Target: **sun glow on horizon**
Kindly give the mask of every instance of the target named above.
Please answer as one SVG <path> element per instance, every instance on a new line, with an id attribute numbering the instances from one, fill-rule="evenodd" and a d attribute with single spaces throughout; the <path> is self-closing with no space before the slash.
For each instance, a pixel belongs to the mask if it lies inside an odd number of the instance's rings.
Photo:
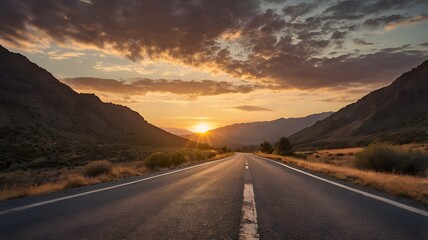
<path id="1" fill-rule="evenodd" d="M 205 133 L 213 128 L 211 126 L 209 123 L 199 123 L 193 127 L 192 128 L 191 130 L 196 133 Z"/>

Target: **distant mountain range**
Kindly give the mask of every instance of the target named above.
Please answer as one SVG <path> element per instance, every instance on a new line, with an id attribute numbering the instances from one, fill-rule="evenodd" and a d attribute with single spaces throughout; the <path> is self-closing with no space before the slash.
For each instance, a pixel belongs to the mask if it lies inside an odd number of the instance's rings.
<path id="1" fill-rule="evenodd" d="M 323 120 L 290 136 L 291 142 L 300 146 L 317 147 L 343 147 L 368 144 L 373 141 L 386 141 L 396 143 L 419 142 L 428 141 L 428 60 L 417 67 L 405 73 L 398 78 L 390 85 L 372 92 L 356 102 L 345 107 Z"/>
<path id="2" fill-rule="evenodd" d="M 315 114 L 300 118 L 282 118 L 271 121 L 266 121 L 234 124 L 211 130 L 203 134 L 196 134 L 184 135 L 183 137 L 190 139 L 196 142 L 208 143 L 213 146 L 220 147 L 225 146 L 233 148 L 252 145 L 258 145 L 265 140 L 274 144 L 279 138 L 284 136 L 287 137 L 311 125 L 320 120 L 324 119 L 332 114 L 334 112 L 326 112 L 324 113 Z"/>
<path id="3" fill-rule="evenodd" d="M 6 49 L 0 46 L 0 147 L 7 148 L 5 151 L 11 152 L 15 147 L 19 152 L 24 144 L 29 149 L 34 149 L 36 145 L 54 145 L 60 143 L 112 143 L 145 146 L 183 146 L 189 141 L 169 133 L 149 123 L 136 112 L 126 107 L 110 103 L 104 103 L 96 96 L 92 94 L 81 94 L 77 93 L 67 86 L 59 81 L 48 72 L 30 61 L 25 57 L 19 54 L 10 52 Z"/>
<path id="4" fill-rule="evenodd" d="M 188 130 L 183 128 L 161 128 L 164 130 L 175 135 L 181 136 L 183 135 L 187 135 L 194 134 L 194 132 Z"/>

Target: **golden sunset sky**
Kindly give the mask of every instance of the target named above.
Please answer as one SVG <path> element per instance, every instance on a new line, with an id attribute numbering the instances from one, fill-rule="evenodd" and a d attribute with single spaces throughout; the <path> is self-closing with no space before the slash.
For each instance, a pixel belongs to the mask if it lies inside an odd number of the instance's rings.
<path id="1" fill-rule="evenodd" d="M 0 8 L 8 10 L 0 16 L 0 44 L 12 51 L 21 53 L 78 92 L 95 93 L 104 101 L 128 106 L 139 113 L 151 123 L 163 128 L 179 128 L 195 131 L 200 131 L 239 122 L 265 121 L 285 117 L 301 117 L 315 113 L 337 110 L 378 88 L 387 85 L 404 72 L 409 70 L 428 58 L 428 2 L 419 0 L 397 0 L 339 1 L 317 0 L 310 1 L 252 0 L 117 0 L 113 1 L 87 0 L 53 1 L 6 0 L 0 2 Z"/>

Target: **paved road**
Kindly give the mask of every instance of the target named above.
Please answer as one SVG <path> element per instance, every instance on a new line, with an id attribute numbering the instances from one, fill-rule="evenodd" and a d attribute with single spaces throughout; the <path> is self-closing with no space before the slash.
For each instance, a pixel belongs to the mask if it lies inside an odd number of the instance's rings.
<path id="1" fill-rule="evenodd" d="M 247 156 L 252 176 L 259 224 L 259 232 L 262 239 L 428 239 L 428 218 L 365 196 L 346 190 L 314 178 L 308 177 L 301 173 L 291 170 L 269 161 L 265 161 L 253 156 Z"/>
<path id="2" fill-rule="evenodd" d="M 101 184 L 50 195 L 9 201 L 0 203 L 0 239 L 235 239 L 239 238 L 244 185 L 250 178 L 254 190 L 258 222 L 258 230 L 261 239 L 428 239 L 428 218 L 426 217 L 344 189 L 289 169 L 270 161 L 264 160 L 249 154 L 238 154 L 232 158 L 119 187 L 3 214 L 5 210 L 69 196 L 146 178 L 154 175 L 129 179 L 116 183 Z M 245 168 L 247 161 L 249 169 Z"/>

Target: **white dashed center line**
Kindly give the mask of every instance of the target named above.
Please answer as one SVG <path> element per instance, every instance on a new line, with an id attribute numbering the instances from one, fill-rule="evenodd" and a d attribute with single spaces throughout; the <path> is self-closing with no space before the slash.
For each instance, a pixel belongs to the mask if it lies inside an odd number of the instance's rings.
<path id="1" fill-rule="evenodd" d="M 246 169 L 245 174 L 245 181 L 243 195 L 242 216 L 241 220 L 240 229 L 239 239 L 259 239 L 259 234 L 257 233 L 258 227 L 256 207 L 255 202 L 253 186 L 251 182 L 251 174 L 249 170 L 249 166 L 246 160 L 245 169 Z"/>

